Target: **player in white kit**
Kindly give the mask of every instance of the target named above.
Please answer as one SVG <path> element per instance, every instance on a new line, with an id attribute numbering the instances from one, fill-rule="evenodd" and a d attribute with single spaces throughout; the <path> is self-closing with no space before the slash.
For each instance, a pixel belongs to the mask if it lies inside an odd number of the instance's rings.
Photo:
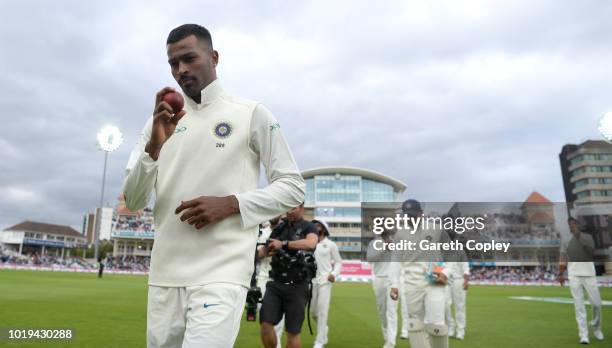
<path id="1" fill-rule="evenodd" d="M 456 339 L 463 340 L 465 336 L 466 316 L 466 295 L 469 285 L 469 278 L 470 274 L 468 262 L 449 262 L 447 264 L 450 270 L 449 284 L 447 288 L 448 294 L 448 299 L 446 311 L 446 319 L 449 330 L 449 338 L 456 335 Z M 452 311 L 452 306 L 454 306 L 455 318 L 453 318 Z"/>
<path id="2" fill-rule="evenodd" d="M 328 342 L 328 316 L 330 304 L 332 286 L 340 272 L 341 268 L 342 262 L 337 245 L 333 241 L 329 239 L 329 228 L 327 223 L 322 220 L 312 220 L 318 232 L 319 240 L 314 253 L 317 268 L 316 277 L 312 280 L 313 290 L 313 295 L 311 301 L 311 311 L 315 320 L 317 321 L 317 333 L 314 344 L 314 348 L 323 348 Z"/>
<path id="3" fill-rule="evenodd" d="M 399 291 L 400 289 L 399 300 L 398 305 L 400 309 L 401 321 L 401 326 L 400 339 L 408 339 L 408 320 L 409 318 L 408 313 L 408 309 L 407 300 L 405 296 L 404 286 L 404 282 L 402 280 L 400 275 L 400 285 Z"/>
<path id="4" fill-rule="evenodd" d="M 392 277 L 399 277 L 399 262 L 389 262 L 391 254 L 375 250 L 372 246 L 376 239 L 369 243 L 367 254 L 367 259 L 371 261 L 372 271 L 372 283 L 376 299 L 378 314 L 381 322 L 381 326 L 384 342 L 383 348 L 395 348 L 398 322 L 397 317 L 398 298 L 391 298 L 391 288 L 394 283 L 399 283 L 399 280 L 393 280 Z M 386 231 L 377 237 L 386 242 L 392 242 L 392 232 Z M 383 261 L 386 256 L 388 261 Z"/>
<path id="5" fill-rule="evenodd" d="M 171 74 L 181 88 L 184 97 L 184 110 L 175 110 L 164 98 L 165 93 L 176 92 L 169 86 L 157 92 L 153 114 L 147 122 L 139 140 L 130 157 L 123 189 L 127 208 L 136 211 L 145 207 L 154 192 L 155 243 L 152 250 L 148 286 L 147 321 L 147 347 L 201 347 L 224 348 L 233 346 L 239 330 L 247 292 L 254 269 L 253 248 L 256 244 L 259 224 L 299 205 L 304 199 L 305 183 L 282 133 L 278 122 L 268 109 L 256 102 L 232 96 L 223 89 L 215 74 L 220 55 L 213 48 L 210 32 L 197 24 L 186 24 L 172 30 L 166 41 L 167 56 Z M 265 167 L 269 185 L 258 190 L 261 164 Z"/>
<path id="6" fill-rule="evenodd" d="M 563 272 L 567 269 L 570 290 L 574 300 L 576 319 L 578 325 L 580 344 L 589 344 L 589 331 L 587 325 L 587 316 L 584 299 L 585 290 L 592 305 L 592 314 L 593 318 L 589 324 L 593 330 L 593 334 L 597 340 L 603 340 L 601 309 L 602 304 L 600 294 L 598 288 L 595 269 L 593 261 L 593 254 L 595 246 L 592 236 L 586 233 L 581 232 L 581 227 L 575 218 L 569 218 L 568 222 L 571 234 L 571 239 L 561 247 L 559 280 L 562 286 L 565 280 Z"/>
<path id="7" fill-rule="evenodd" d="M 395 253 L 402 261 L 399 270 L 403 276 L 404 290 L 407 299 L 409 320 L 408 327 L 410 344 L 411 348 L 448 348 L 448 329 L 445 318 L 447 298 L 446 286 L 450 271 L 441 260 L 445 258 L 441 252 L 433 251 L 412 251 Z M 427 240 L 434 243 L 451 241 L 445 231 L 434 229 L 423 229 L 419 227 L 410 233 L 405 230 L 396 232 L 396 241 L 411 241 L 417 243 L 422 240 Z M 421 217 L 423 213 L 420 203 L 413 198 L 402 203 L 402 212 L 411 217 Z M 397 299 L 399 295 L 399 284 L 397 280 L 392 286 L 391 297 Z M 392 279 L 400 279 L 397 275 Z"/>

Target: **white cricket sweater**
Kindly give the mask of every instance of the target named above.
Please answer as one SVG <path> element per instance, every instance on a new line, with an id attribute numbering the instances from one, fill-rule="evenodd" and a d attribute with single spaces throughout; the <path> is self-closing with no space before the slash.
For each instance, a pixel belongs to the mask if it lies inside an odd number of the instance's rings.
<path id="1" fill-rule="evenodd" d="M 154 190 L 156 198 L 154 210 L 155 240 L 151 258 L 149 285 L 179 287 L 225 282 L 248 286 L 253 269 L 253 260 L 259 223 L 277 216 L 300 204 L 304 200 L 305 184 L 275 117 L 261 104 L 227 95 L 216 80 L 203 89 L 200 105 L 187 96 L 185 107 L 186 114 L 179 122 L 174 133 L 163 146 L 156 162 L 143 150 L 150 137 L 152 118 L 148 121 L 128 163 L 124 191 L 127 208 L 133 211 L 143 208 Z M 181 202 L 203 196 L 222 196 L 235 195 L 239 203 L 240 213 L 198 230 L 180 219 L 174 212 Z M 270 184 L 262 189 L 257 189 L 261 161 L 264 166 Z"/>
<path id="2" fill-rule="evenodd" d="M 331 273 L 336 278 L 340 273 L 342 264 L 342 260 L 339 253 L 339 250 L 336 244 L 327 237 L 317 244 L 314 254 L 316 262 L 317 268 L 316 276 L 313 282 L 319 284 L 324 284 L 328 282 L 328 278 Z"/>

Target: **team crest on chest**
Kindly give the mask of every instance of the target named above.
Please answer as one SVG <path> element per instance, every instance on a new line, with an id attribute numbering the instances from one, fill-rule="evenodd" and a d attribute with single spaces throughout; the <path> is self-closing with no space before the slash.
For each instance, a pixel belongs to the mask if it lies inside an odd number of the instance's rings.
<path id="1" fill-rule="evenodd" d="M 226 121 L 220 121 L 214 126 L 213 130 L 213 134 L 217 137 L 223 139 L 224 139 L 230 136 L 232 132 L 232 127 L 230 123 Z"/>

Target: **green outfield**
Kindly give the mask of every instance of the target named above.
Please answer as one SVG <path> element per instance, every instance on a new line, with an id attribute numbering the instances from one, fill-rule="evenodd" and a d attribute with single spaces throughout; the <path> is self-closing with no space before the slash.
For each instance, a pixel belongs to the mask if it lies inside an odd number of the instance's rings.
<path id="1" fill-rule="evenodd" d="M 0 270 L 0 327 L 39 327 L 43 328 L 66 327 L 75 329 L 75 340 L 71 342 L 36 342 L 13 344 L 6 341 L 0 342 L 0 347 L 145 347 L 146 295 L 146 276 L 105 275 L 104 279 L 97 279 L 95 274 L 19 271 Z M 467 304 L 468 327 L 465 341 L 450 340 L 450 347 L 579 347 L 573 306 L 569 304 L 513 300 L 509 296 L 555 297 L 570 298 L 568 288 L 528 287 L 474 286 L 469 290 Z M 330 330 L 328 347 L 383 347 L 372 287 L 365 284 L 340 283 L 334 287 L 329 326 Z M 243 322 L 235 347 L 260 347 L 258 324 Z M 606 341 L 598 342 L 591 336 L 591 346 L 612 347 L 612 306 L 604 306 L 603 318 Z M 312 347 L 313 337 L 308 334 L 305 325 L 303 333 L 303 347 Z M 612 301 L 612 288 L 601 289 L 602 299 Z M 409 347 L 408 341 L 398 340 L 397 347 Z"/>

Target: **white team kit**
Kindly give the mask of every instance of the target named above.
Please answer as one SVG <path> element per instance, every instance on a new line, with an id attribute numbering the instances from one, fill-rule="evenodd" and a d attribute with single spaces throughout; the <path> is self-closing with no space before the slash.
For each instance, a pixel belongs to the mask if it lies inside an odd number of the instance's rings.
<path id="1" fill-rule="evenodd" d="M 329 275 L 338 276 L 340 272 L 342 262 L 337 245 L 327 237 L 317 244 L 314 255 L 316 260 L 317 270 L 316 277 L 312 280 L 313 288 L 313 296 L 311 300 L 311 311 L 317 323 L 317 332 L 315 340 L 315 347 L 322 347 L 328 343 L 328 318 L 331 296 L 332 284 L 328 279 Z"/>
<path id="2" fill-rule="evenodd" d="M 154 207 L 155 237 L 150 266 L 147 326 L 147 347 L 231 347 L 236 338 L 253 267 L 253 258 L 259 223 L 273 218 L 303 202 L 305 185 L 291 152 L 273 115 L 261 104 L 227 95 L 217 79 L 202 90 L 200 104 L 185 96 L 186 114 L 179 122 L 174 133 L 162 147 L 157 162 L 143 150 L 150 138 L 152 118 L 148 120 L 128 163 L 124 191 L 127 207 L 133 211 L 144 208 L 153 192 L 156 198 Z M 235 195 L 239 204 L 240 213 L 198 230 L 180 219 L 174 212 L 181 202 L 203 196 L 224 196 Z M 261 162 L 265 166 L 269 186 L 257 190 Z"/>
<path id="3" fill-rule="evenodd" d="M 399 277 L 399 262 L 388 262 L 380 261 L 379 256 L 382 252 L 373 249 L 373 241 L 369 244 L 367 252 L 369 260 L 377 260 L 377 262 L 371 262 L 372 272 L 372 283 L 376 299 L 378 313 L 381 322 L 381 326 L 384 343 L 384 348 L 391 348 L 395 347 L 397 332 L 397 324 L 398 326 L 397 313 L 398 301 L 391 298 L 390 295 L 392 285 L 399 282 L 391 280 L 391 277 Z"/>
<path id="4" fill-rule="evenodd" d="M 407 253 L 403 252 L 393 255 L 402 262 L 397 269 L 398 274 L 391 277 L 393 281 L 392 287 L 400 289 L 399 281 L 403 281 L 404 289 L 403 289 L 408 309 L 408 331 L 411 348 L 448 348 L 448 327 L 446 323 L 447 286 L 435 282 L 430 278 L 434 270 L 442 273 L 449 279 L 452 269 L 440 261 L 444 258 L 440 251 L 422 251 Z M 409 241 L 428 240 L 434 242 L 441 242 L 449 239 L 448 235 L 443 231 L 435 229 L 420 229 L 415 233 L 408 233 L 402 230 L 396 234 L 395 240 Z"/>
<path id="5" fill-rule="evenodd" d="M 261 289 L 262 293 L 262 297 L 265 292 L 266 287 L 266 283 L 271 280 L 269 273 L 271 269 L 271 265 L 270 264 L 271 260 L 271 256 L 267 256 L 260 259 L 259 264 L 257 276 L 257 284 Z M 261 233 L 258 239 L 258 243 L 265 244 L 269 237 L 272 231 L 272 227 L 266 227 L 261 230 Z M 261 249 L 264 246 L 260 246 Z"/>
<path id="6" fill-rule="evenodd" d="M 597 339 L 603 340 L 603 335 L 601 331 L 602 325 L 602 319 L 601 312 L 602 302 L 597 282 L 596 276 L 595 267 L 593 262 L 574 262 L 568 261 L 567 268 L 569 287 L 574 301 L 576 321 L 578 325 L 580 341 L 589 341 L 589 332 L 588 325 L 592 328 Z M 585 298 L 585 290 L 592 307 L 592 320 L 587 324 L 587 314 L 584 300 Z M 583 242 L 594 247 L 594 242 L 591 236 L 582 232 L 580 237 Z M 562 253 L 567 255 L 568 249 L 568 245 L 564 244 L 562 248 Z"/>
<path id="7" fill-rule="evenodd" d="M 400 307 L 401 321 L 401 327 L 400 338 L 404 339 L 408 339 L 408 318 L 409 320 L 408 311 L 407 300 L 405 294 L 404 283 L 402 278 L 400 274 L 399 301 L 398 306 Z"/>
<path id="8" fill-rule="evenodd" d="M 446 324 L 445 312 L 447 301 L 447 293 L 446 286 L 441 284 L 433 284 L 427 278 L 427 274 L 431 273 L 432 269 L 432 262 L 403 262 L 400 268 L 404 285 L 404 290 L 407 303 L 409 319 L 408 326 L 410 345 L 414 348 L 444 348 L 448 347 L 448 328 Z M 447 267 L 441 270 L 449 278 L 450 271 Z M 392 285 L 395 288 L 400 288 L 397 282 Z M 401 279 L 395 276 L 391 279 Z"/>
<path id="9" fill-rule="evenodd" d="M 470 274 L 468 262 L 448 262 L 447 264 L 450 270 L 450 276 L 448 280 L 447 293 L 446 321 L 448 326 L 449 336 L 455 336 L 459 339 L 463 339 L 465 334 L 466 320 L 466 290 L 464 290 L 464 276 L 469 276 Z M 454 305 L 454 311 L 455 315 L 453 318 L 452 308 Z"/>

